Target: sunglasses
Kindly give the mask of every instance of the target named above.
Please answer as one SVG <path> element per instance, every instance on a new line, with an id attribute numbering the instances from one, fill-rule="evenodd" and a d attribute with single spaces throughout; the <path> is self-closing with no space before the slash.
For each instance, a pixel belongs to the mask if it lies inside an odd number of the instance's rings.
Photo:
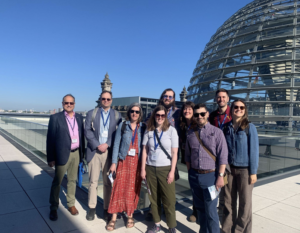
<path id="1" fill-rule="evenodd" d="M 108 101 L 108 102 L 112 100 L 109 98 L 102 98 L 102 101 Z"/>
<path id="2" fill-rule="evenodd" d="M 70 105 L 68 104 L 73 105 L 74 105 L 74 102 L 64 102 L 64 105 Z"/>
<path id="3" fill-rule="evenodd" d="M 164 95 L 163 98 L 166 99 L 172 100 L 173 98 L 173 96 Z"/>
<path id="4" fill-rule="evenodd" d="M 245 110 L 245 106 L 236 106 L 235 104 L 234 109 L 236 110 L 240 108 L 240 110 Z"/>
<path id="5" fill-rule="evenodd" d="M 163 118 L 164 119 L 165 118 L 165 114 L 160 115 L 162 114 L 156 114 L 156 118 Z"/>
<path id="6" fill-rule="evenodd" d="M 133 113 L 140 114 L 140 111 L 130 110 L 130 113 Z"/>
<path id="7" fill-rule="evenodd" d="M 205 116 L 207 112 L 202 112 L 200 113 L 194 113 L 194 117 L 197 118 L 198 118 L 200 114 L 203 118 Z"/>

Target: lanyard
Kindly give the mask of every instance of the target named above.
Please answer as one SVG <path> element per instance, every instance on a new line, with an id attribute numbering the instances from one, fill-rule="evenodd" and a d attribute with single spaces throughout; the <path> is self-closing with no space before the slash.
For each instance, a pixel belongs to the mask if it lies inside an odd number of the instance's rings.
<path id="1" fill-rule="evenodd" d="M 172 106 L 168 114 L 168 118 L 170 118 L 173 108 Z"/>
<path id="2" fill-rule="evenodd" d="M 104 129 L 107 124 L 110 114 L 110 111 L 107 117 L 105 124 L 104 121 L 103 111 L 101 111 L 102 119 L 104 127 Z"/>
<path id="3" fill-rule="evenodd" d="M 222 129 L 224 125 L 225 119 L 226 121 L 227 114 L 225 114 L 222 124 L 220 124 L 220 120 L 219 115 L 217 116 L 219 128 L 222 130 Z"/>
<path id="4" fill-rule="evenodd" d="M 156 143 L 155 131 L 154 133 L 153 131 L 154 139 L 154 146 L 155 150 L 156 150 L 159 144 L 160 143 Z M 159 139 L 161 140 L 163 133 L 163 131 L 162 131 L 160 136 Z"/>
<path id="5" fill-rule="evenodd" d="M 132 145 L 133 147 L 134 143 L 136 137 L 137 129 L 137 125 L 135 129 L 134 136 L 132 138 Z"/>
<path id="6" fill-rule="evenodd" d="M 73 132 L 73 136 L 74 135 L 75 121 L 75 115 L 74 118 L 74 123 L 72 128 L 72 126 L 68 118 L 67 116 L 66 118 Z"/>

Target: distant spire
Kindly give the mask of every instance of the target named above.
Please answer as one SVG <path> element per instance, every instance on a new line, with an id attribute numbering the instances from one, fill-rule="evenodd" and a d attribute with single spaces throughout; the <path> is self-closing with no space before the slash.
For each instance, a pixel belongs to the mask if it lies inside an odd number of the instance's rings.
<path id="1" fill-rule="evenodd" d="M 186 99 L 187 93 L 185 85 L 183 89 L 183 90 L 180 94 L 180 100 L 181 102 L 185 102 L 188 100 Z"/>
<path id="2" fill-rule="evenodd" d="M 113 84 L 109 78 L 108 72 L 107 74 L 106 72 L 105 77 L 101 83 L 102 92 L 105 91 L 111 91 L 112 87 Z M 101 92 L 99 98 L 97 101 L 96 101 L 98 105 L 96 106 L 101 107 L 101 100 L 100 102 Z"/>

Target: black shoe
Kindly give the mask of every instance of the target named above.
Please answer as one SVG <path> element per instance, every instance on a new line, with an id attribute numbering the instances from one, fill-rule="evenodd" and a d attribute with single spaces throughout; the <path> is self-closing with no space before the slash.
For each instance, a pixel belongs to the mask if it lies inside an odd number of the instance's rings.
<path id="1" fill-rule="evenodd" d="M 52 210 L 51 209 L 50 214 L 49 216 L 50 220 L 55 221 L 58 219 L 57 210 Z"/>
<path id="2" fill-rule="evenodd" d="M 90 221 L 94 220 L 96 211 L 96 208 L 90 208 L 87 214 L 86 218 L 89 222 Z"/>

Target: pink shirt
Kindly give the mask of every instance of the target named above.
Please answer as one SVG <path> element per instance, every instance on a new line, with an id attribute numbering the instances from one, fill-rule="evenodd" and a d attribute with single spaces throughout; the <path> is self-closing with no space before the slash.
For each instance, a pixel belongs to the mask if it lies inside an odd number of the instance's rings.
<path id="1" fill-rule="evenodd" d="M 65 114 L 68 127 L 70 135 L 72 141 L 71 142 L 71 150 L 73 150 L 79 148 L 79 134 L 78 125 L 75 116 L 75 112 L 73 112 L 73 116 L 72 119 L 66 111 L 65 110 Z M 75 138 L 75 141 L 77 138 L 77 142 L 76 143 L 72 143 L 72 142 Z"/>

